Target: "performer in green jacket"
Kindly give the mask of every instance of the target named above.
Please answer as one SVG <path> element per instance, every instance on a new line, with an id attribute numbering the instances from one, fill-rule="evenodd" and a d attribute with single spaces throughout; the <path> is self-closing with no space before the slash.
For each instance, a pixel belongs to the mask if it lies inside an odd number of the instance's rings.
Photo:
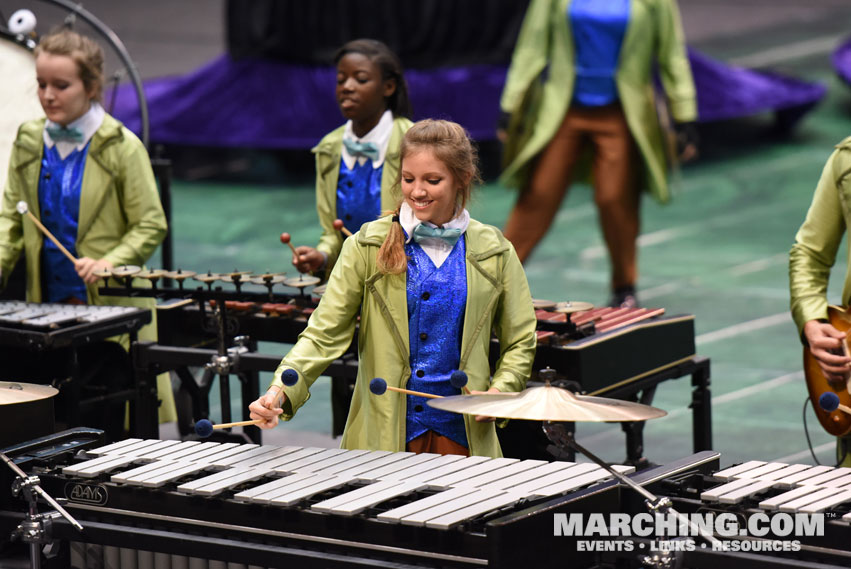
<path id="1" fill-rule="evenodd" d="M 588 169 L 581 159 L 590 150 L 594 196 L 611 262 L 612 305 L 636 305 L 635 286 L 637 279 L 636 242 L 639 231 L 640 189 L 645 188 L 662 203 L 671 198 L 666 177 L 668 161 L 654 97 L 654 72 L 657 68 L 673 119 L 682 126 L 696 120 L 696 97 L 675 0 L 531 0 L 518 38 L 501 101 L 502 110 L 511 116 L 505 150 L 503 184 L 522 188 L 519 198 L 506 224 L 505 235 L 515 246 L 523 262 L 547 231 L 572 179 Z M 683 159 L 696 152 L 693 144 L 688 144 Z M 694 133 L 691 128 L 681 127 L 683 134 Z"/>
<path id="2" fill-rule="evenodd" d="M 475 152 L 464 130 L 453 122 L 428 120 L 415 123 L 406 134 L 401 145 L 401 191 L 403 199 L 392 214 L 365 225 L 351 238 L 346 240 L 323 297 L 296 345 L 281 362 L 269 391 L 250 406 L 252 419 L 265 419 L 264 428 L 276 426 L 279 416 L 288 421 L 309 398 L 311 384 L 350 344 L 360 314 L 358 333 L 359 366 L 356 387 L 342 441 L 342 448 L 501 456 L 492 419 L 447 413 L 429 408 L 422 397 L 389 391 L 380 396 L 369 391 L 370 380 L 380 376 L 388 385 L 442 395 L 460 394 L 448 379 L 456 368 L 466 372 L 471 391 L 510 392 L 523 390 L 530 372 L 536 348 L 535 317 L 525 273 L 511 245 L 496 228 L 471 220 L 465 206 L 476 177 Z M 284 389 L 283 405 L 274 406 L 282 387 L 281 374 L 290 368 L 299 374 L 299 382 Z M 501 354 L 492 376 L 488 358 L 492 332 L 499 341 Z"/>
<path id="3" fill-rule="evenodd" d="M 830 275 L 839 247 L 851 221 L 851 136 L 837 145 L 824 167 L 805 220 L 797 232 L 789 258 L 791 311 L 800 336 L 829 380 L 845 382 L 851 370 L 851 357 L 842 353 L 842 344 L 846 335 L 828 322 L 828 308 L 827 291 Z M 851 466 L 851 453 L 848 448 L 849 439 L 839 438 L 837 452 L 844 466 Z M 851 305 L 851 271 L 846 270 L 841 302 L 845 306 Z M 851 268 L 851 248 L 846 249 L 846 262 Z"/>
<path id="4" fill-rule="evenodd" d="M 338 218 L 349 232 L 357 231 L 363 223 L 377 219 L 382 213 L 393 208 L 397 200 L 392 191 L 393 185 L 398 176 L 399 157 L 398 151 L 402 136 L 412 123 L 409 119 L 411 109 L 401 63 L 396 55 L 381 41 L 359 38 L 340 47 L 335 57 L 337 68 L 336 98 L 346 123 L 325 136 L 312 151 L 316 157 L 316 193 L 317 211 L 323 233 L 316 248 L 301 246 L 296 248 L 298 259 L 294 255 L 293 263 L 300 272 L 321 271 L 327 276 L 333 268 L 342 246 L 344 236 L 333 224 Z"/>
<path id="5" fill-rule="evenodd" d="M 38 93 L 46 118 L 27 122 L 20 126 L 11 156 L 0 216 L 0 275 L 4 283 L 24 250 L 26 254 L 27 301 L 103 305 L 125 305 L 154 308 L 154 299 L 100 296 L 94 272 L 124 264 L 141 265 L 150 257 L 166 235 L 167 226 L 147 152 L 138 138 L 100 106 L 103 80 L 103 51 L 94 41 L 67 29 L 43 37 L 35 50 Z M 16 210 L 19 201 L 25 201 L 28 208 L 78 260 L 75 265 L 26 217 Z M 159 392 L 166 404 L 161 410 L 164 417 L 174 416 L 170 385 L 165 380 Z M 156 319 L 140 331 L 139 338 L 156 340 Z M 128 348 L 127 335 L 114 339 Z"/>

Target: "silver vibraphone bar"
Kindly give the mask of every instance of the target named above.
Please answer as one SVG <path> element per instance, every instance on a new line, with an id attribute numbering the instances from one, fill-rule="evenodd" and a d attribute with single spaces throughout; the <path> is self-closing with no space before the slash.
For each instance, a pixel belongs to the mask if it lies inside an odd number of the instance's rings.
<path id="1" fill-rule="evenodd" d="M 62 469 L 63 475 L 88 479 L 108 476 L 110 482 L 120 485 L 159 488 L 169 485 L 178 493 L 209 497 L 224 495 L 236 501 L 282 507 L 302 507 L 310 497 L 334 490 L 335 496 L 308 504 L 311 511 L 343 516 L 357 515 L 390 500 L 428 490 L 435 493 L 380 513 L 376 519 L 387 522 L 446 530 L 468 522 L 487 513 L 531 500 L 565 494 L 608 478 L 609 474 L 595 464 L 450 455 L 400 453 L 290 446 L 281 447 L 246 444 L 185 441 L 128 439 L 87 452 L 92 458 Z M 632 466 L 614 466 L 619 471 L 627 474 L 634 470 Z"/>
<path id="2" fill-rule="evenodd" d="M 31 303 L 19 301 L 5 301 L 0 303 L 0 325 L 9 324 L 19 325 L 36 329 L 47 329 L 75 323 L 92 323 L 136 313 L 140 310 L 136 307 L 118 306 L 108 306 L 76 305 L 52 303 Z"/>
<path id="3" fill-rule="evenodd" d="M 851 468 L 778 463 L 753 460 L 713 473 L 713 478 L 718 479 L 721 484 L 701 493 L 701 501 L 736 505 L 747 499 L 759 499 L 758 506 L 762 510 L 810 514 L 824 512 L 842 504 L 851 502 Z M 851 521 L 851 512 L 841 517 L 846 521 Z"/>

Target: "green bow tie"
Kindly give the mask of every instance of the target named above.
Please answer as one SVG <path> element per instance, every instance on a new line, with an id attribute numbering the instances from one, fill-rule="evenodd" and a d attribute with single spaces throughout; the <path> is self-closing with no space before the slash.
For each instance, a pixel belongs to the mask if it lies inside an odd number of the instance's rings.
<path id="1" fill-rule="evenodd" d="M 350 155 L 356 158 L 362 156 L 374 161 L 378 160 L 380 156 L 380 152 L 378 146 L 372 142 L 358 142 L 349 138 L 343 138 L 343 144 Z"/>
<path id="2" fill-rule="evenodd" d="M 424 224 L 420 224 L 414 228 L 412 237 L 415 242 L 420 242 L 424 239 L 443 239 L 451 248 L 457 241 L 463 232 L 459 229 L 437 228 L 428 226 Z"/>
<path id="3" fill-rule="evenodd" d="M 79 143 L 83 141 L 83 133 L 79 128 L 75 127 L 68 128 L 60 125 L 53 125 L 46 127 L 46 131 L 54 142 L 66 141 Z"/>

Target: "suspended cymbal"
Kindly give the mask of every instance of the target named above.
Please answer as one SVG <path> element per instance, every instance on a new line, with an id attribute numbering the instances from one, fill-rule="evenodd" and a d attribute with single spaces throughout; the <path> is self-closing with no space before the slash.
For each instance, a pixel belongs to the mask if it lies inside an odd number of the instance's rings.
<path id="1" fill-rule="evenodd" d="M 554 301 L 539 299 L 532 299 L 533 307 L 537 310 L 547 310 L 555 307 L 557 303 Z"/>
<path id="2" fill-rule="evenodd" d="M 8 382 L 2 381 L 0 384 L 0 405 L 22 403 L 39 400 L 51 397 L 57 394 L 58 390 L 50 386 L 25 383 Z"/>
<path id="3" fill-rule="evenodd" d="M 645 420 L 661 417 L 667 414 L 664 410 L 633 402 L 599 397 L 576 395 L 565 389 L 548 385 L 529 388 L 519 393 L 468 395 L 454 396 L 429 400 L 428 404 L 435 408 L 453 412 L 503 418 L 549 421 L 565 421 L 616 422 Z"/>
<path id="4" fill-rule="evenodd" d="M 141 272 L 141 267 L 133 265 L 121 265 L 123 266 L 114 267 L 111 272 L 112 276 L 117 277 L 129 277 Z"/>
<path id="5" fill-rule="evenodd" d="M 285 285 L 296 288 L 302 288 L 314 285 L 320 282 L 320 278 L 307 275 L 300 275 L 302 276 L 286 279 L 284 282 Z"/>
<path id="6" fill-rule="evenodd" d="M 259 285 L 276 284 L 284 282 L 286 278 L 285 274 L 264 274 L 262 275 L 254 276 L 249 279 L 249 282 Z"/>
<path id="7" fill-rule="evenodd" d="M 172 279 L 180 281 L 190 278 L 196 275 L 197 272 L 179 269 L 176 271 L 170 271 L 165 274 L 166 277 Z"/>
<path id="8" fill-rule="evenodd" d="M 92 273 L 95 277 L 102 278 L 108 278 L 112 276 L 113 274 L 113 270 L 111 269 L 101 269 L 97 270 Z"/>
<path id="9" fill-rule="evenodd" d="M 140 272 L 135 275 L 138 278 L 143 278 L 151 280 L 156 280 L 165 277 L 169 272 L 162 269 L 152 269 L 150 270 L 145 270 Z"/>
<path id="10" fill-rule="evenodd" d="M 593 304 L 587 302 L 577 301 L 566 301 L 557 303 L 553 309 L 555 312 L 562 313 L 570 313 L 590 310 L 594 308 Z"/>
<path id="11" fill-rule="evenodd" d="M 320 296 L 320 297 L 326 292 L 327 286 L 328 285 L 324 284 L 315 287 L 312 292 L 312 294 L 316 296 Z"/>

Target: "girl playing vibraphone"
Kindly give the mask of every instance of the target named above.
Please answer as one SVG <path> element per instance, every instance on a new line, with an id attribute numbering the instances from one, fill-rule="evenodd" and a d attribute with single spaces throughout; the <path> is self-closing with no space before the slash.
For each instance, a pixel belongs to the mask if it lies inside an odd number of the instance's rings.
<path id="1" fill-rule="evenodd" d="M 310 386 L 329 364 L 349 347 L 360 314 L 358 334 L 359 372 L 342 442 L 342 448 L 501 456 L 493 419 L 439 412 L 426 405 L 424 397 L 389 392 L 379 396 L 369 392 L 372 378 L 383 377 L 390 386 L 441 395 L 461 394 L 449 381 L 453 370 L 460 369 L 468 375 L 468 387 L 474 391 L 505 392 L 522 390 L 530 373 L 536 345 L 535 318 L 526 277 L 512 246 L 497 229 L 471 219 L 466 209 L 473 183 L 478 179 L 475 150 L 464 129 L 452 122 L 427 120 L 414 124 L 402 140 L 399 184 L 403 198 L 392 213 L 370 223 L 345 242 L 323 298 L 296 345 L 281 362 L 269 391 L 250 405 L 252 419 L 266 419 L 263 428 L 275 427 L 280 417 L 288 421 L 308 399 Z M 283 387 L 283 404 L 275 408 L 281 387 L 280 375 L 287 369 L 296 370 L 301 380 L 291 387 Z M 488 359 L 492 330 L 499 340 L 501 355 L 491 378 Z"/>
<path id="2" fill-rule="evenodd" d="M 403 134 L 410 126 L 411 109 L 401 63 L 396 55 L 382 42 L 370 39 L 360 39 L 345 43 L 334 56 L 337 69 L 336 98 L 342 114 L 349 121 L 324 137 L 312 151 L 316 157 L 316 189 L 317 211 L 323 232 L 317 247 L 298 246 L 292 262 L 300 272 L 320 272 L 329 275 L 342 248 L 343 236 L 333 223 L 339 218 L 347 230 L 356 231 L 365 223 L 379 217 L 380 213 L 393 207 L 397 198 L 391 191 L 398 175 L 399 159 L 398 149 Z"/>
<path id="3" fill-rule="evenodd" d="M 0 275 L 5 281 L 22 252 L 26 251 L 27 300 L 31 302 L 55 302 L 79 304 L 153 306 L 153 299 L 105 298 L 98 294 L 95 272 L 121 265 L 141 265 L 150 257 L 166 235 L 166 222 L 146 149 L 134 134 L 103 110 L 101 104 L 104 52 L 93 40 L 67 29 L 44 36 L 35 50 L 37 93 L 46 118 L 25 122 L 19 129 L 11 157 L 0 217 Z M 77 350 L 80 368 L 90 367 L 108 379 L 110 392 L 131 385 L 130 366 L 124 351 L 113 341 L 97 345 Z M 124 402 L 99 406 L 94 410 L 111 415 L 105 423 L 87 425 L 107 427 L 108 437 L 117 438 L 123 429 Z M 70 253 L 68 257 L 54 242 L 44 238 L 38 226 L 21 216 L 18 202 L 24 202 L 27 207 Z M 142 339 L 156 340 L 156 329 L 154 321 L 139 332 Z M 165 380 L 160 394 L 174 414 L 170 385 Z M 36 371 L 28 367 L 15 380 L 25 380 Z M 4 358 L 4 372 L 9 373 L 12 358 Z M 127 348 L 127 335 L 120 339 Z"/>

